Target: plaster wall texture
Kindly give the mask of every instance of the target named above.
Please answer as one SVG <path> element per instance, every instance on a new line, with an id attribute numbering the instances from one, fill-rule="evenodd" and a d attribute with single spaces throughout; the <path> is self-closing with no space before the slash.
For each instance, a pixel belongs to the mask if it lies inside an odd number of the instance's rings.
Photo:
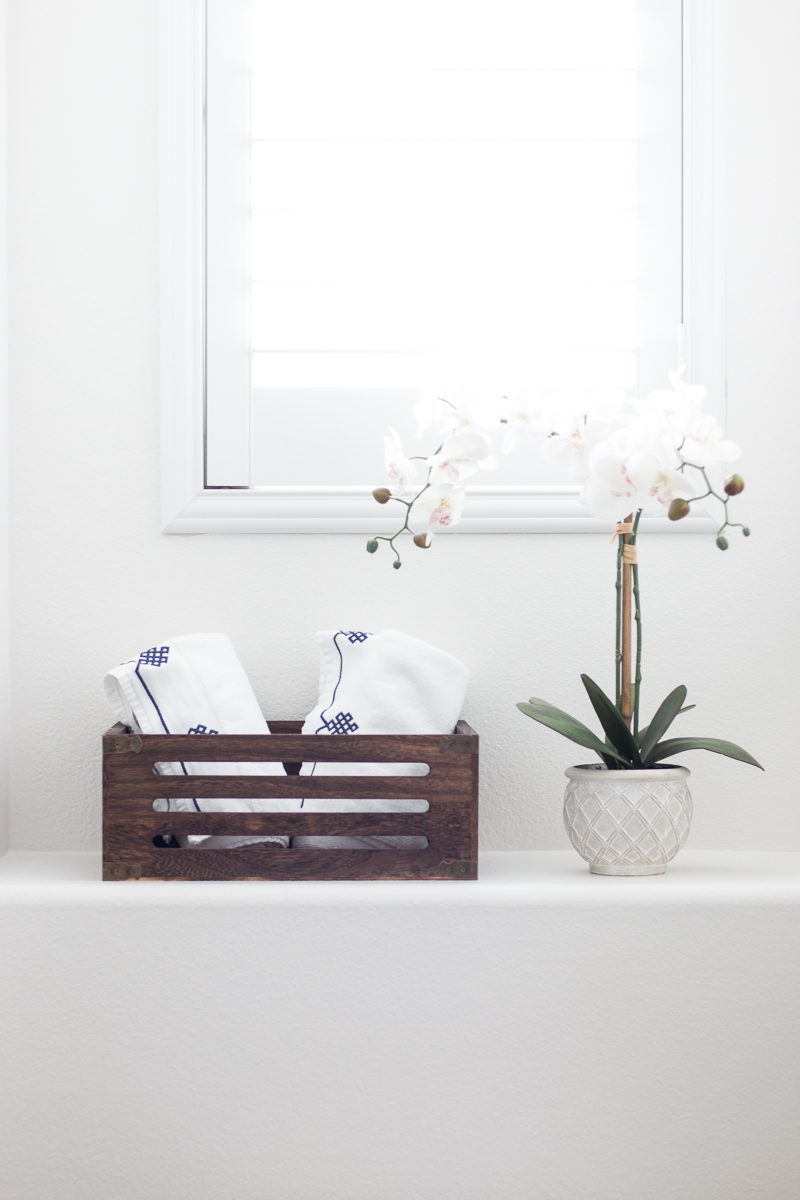
<path id="1" fill-rule="evenodd" d="M 658 881 L 595 880 L 571 854 L 487 857 L 554 859 L 554 866 L 520 865 L 520 881 L 485 878 L 477 884 L 196 885 L 69 883 L 1 887 L 0 938 L 15 967 L 0 980 L 0 1028 L 16 1032 L 0 1041 L 4 1104 L 3 1196 L 8 1200 L 167 1200 L 264 1200 L 395 1200 L 458 1196 L 468 1200 L 668 1200 L 681 1195 L 713 1200 L 796 1200 L 800 1186 L 797 1152 L 800 1066 L 795 1018 L 797 872 L 772 889 L 775 874 L 748 882 L 737 870 L 732 895 L 720 883 L 720 868 L 689 853 L 684 865 Z"/>
<path id="2" fill-rule="evenodd" d="M 313 634 L 318 628 L 401 628 L 459 655 L 473 673 L 465 713 L 482 737 L 481 845 L 486 849 L 562 848 L 563 768 L 575 760 L 567 744 L 517 714 L 514 702 L 536 694 L 591 718 L 578 676 L 611 677 L 613 552 L 605 537 L 588 535 L 458 535 L 441 537 L 430 554 L 410 554 L 402 572 L 365 553 L 361 536 L 163 536 L 158 529 L 157 33 L 155 0 L 9 0 L 10 29 L 11 535 L 11 658 L 14 704 L 11 835 L 15 848 L 88 849 L 100 845 L 99 735 L 109 722 L 100 682 L 106 668 L 170 633 L 219 628 L 230 633 L 268 717 L 302 717 L 315 701 L 317 668 Z M 800 296 L 800 167 L 787 148 L 800 144 L 800 82 L 792 55 L 799 15 L 791 0 L 733 1 L 726 8 L 729 435 L 746 446 L 744 504 L 754 535 L 722 555 L 706 535 L 653 536 L 642 548 L 646 646 L 644 708 L 650 708 L 681 681 L 698 707 L 684 728 L 741 742 L 768 766 L 767 774 L 708 755 L 691 758 L 696 811 L 691 848 L 800 848 L 800 813 L 795 794 L 798 553 L 792 511 L 797 475 Z"/>
<path id="3" fill-rule="evenodd" d="M 0 0 L 0 855 L 7 849 L 9 836 L 8 760 L 9 756 L 10 705 L 9 654 L 9 553 L 8 530 L 9 509 L 8 498 L 8 302 L 7 213 L 7 0 Z"/>

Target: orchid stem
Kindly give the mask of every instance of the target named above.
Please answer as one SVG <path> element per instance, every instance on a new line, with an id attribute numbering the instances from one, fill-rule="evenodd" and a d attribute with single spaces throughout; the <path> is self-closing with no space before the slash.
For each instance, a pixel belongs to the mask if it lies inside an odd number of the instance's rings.
<path id="1" fill-rule="evenodd" d="M 624 538 L 618 538 L 617 552 L 616 591 L 616 621 L 615 644 L 615 701 L 618 709 L 621 703 L 622 659 L 621 637 L 622 633 L 622 555 Z"/>
<path id="2" fill-rule="evenodd" d="M 693 463 L 680 457 L 679 471 L 683 472 L 687 467 L 697 471 L 701 474 L 708 491 L 697 496 L 690 497 L 687 501 L 690 505 L 703 500 L 709 497 L 713 497 L 723 505 L 724 520 L 717 530 L 717 536 L 722 535 L 727 528 L 743 528 L 742 523 L 733 523 L 728 520 L 728 504 L 730 499 L 730 495 L 721 495 L 715 490 L 710 481 L 706 469 L 701 465 Z M 678 448 L 677 452 L 679 457 L 683 443 Z"/>
<path id="3" fill-rule="evenodd" d="M 633 733 L 635 739 L 638 735 L 639 727 L 640 695 L 642 676 L 642 626 L 638 563 L 634 563 L 632 569 L 633 591 L 635 610 L 636 636 L 636 659 L 633 704 Z M 635 545 L 639 522 L 642 510 L 636 512 L 630 544 Z"/>
<path id="4" fill-rule="evenodd" d="M 375 534 L 374 541 L 386 541 L 390 546 L 394 554 L 396 564 L 402 563 L 401 556 L 394 541 L 406 532 L 411 532 L 410 519 L 413 506 L 419 499 L 431 486 L 431 480 L 432 468 L 428 470 L 425 483 L 410 501 L 392 495 L 390 498 L 406 508 L 404 523 L 391 535 Z"/>

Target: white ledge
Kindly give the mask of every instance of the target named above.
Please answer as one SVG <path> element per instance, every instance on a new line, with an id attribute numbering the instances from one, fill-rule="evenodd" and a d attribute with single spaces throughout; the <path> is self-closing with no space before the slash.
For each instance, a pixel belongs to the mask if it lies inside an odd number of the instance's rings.
<path id="1" fill-rule="evenodd" d="M 12 851 L 0 858 L 0 903 L 39 903 L 153 906 L 241 905 L 404 906 L 583 905 L 593 908 L 603 905 L 655 907 L 667 904 L 800 903 L 800 852 L 683 852 L 662 875 L 639 878 L 595 877 L 573 852 L 481 852 L 478 881 L 284 882 L 243 881 L 233 882 L 171 882 L 154 881 L 102 882 L 100 853 Z"/>
<path id="2" fill-rule="evenodd" d="M 0 862 L 0 946 L 7 969 L 0 992 L 4 1076 L 13 1081 L 14 1101 L 4 1113 L 3 1196 L 28 1200 L 141 1200 L 141 1196 L 291 1200 L 407 1200 L 408 1196 L 564 1200 L 672 1200 L 679 1196 L 709 1200 L 795 1200 L 799 1196 L 797 1138 L 800 1065 L 796 996 L 800 967 L 800 853 L 682 853 L 662 877 L 596 878 L 568 847 L 554 853 L 483 853 L 476 882 L 101 882 L 99 853 L 12 853 Z"/>

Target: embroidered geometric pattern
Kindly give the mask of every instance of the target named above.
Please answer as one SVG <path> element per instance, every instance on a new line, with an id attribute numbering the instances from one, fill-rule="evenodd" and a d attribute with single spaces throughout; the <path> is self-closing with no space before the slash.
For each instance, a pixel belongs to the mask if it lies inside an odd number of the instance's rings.
<path id="1" fill-rule="evenodd" d="M 364 642 L 371 635 L 366 633 L 357 631 L 343 631 L 351 644 Z"/>
<path id="2" fill-rule="evenodd" d="M 190 729 L 186 732 L 189 734 L 212 735 L 217 734 L 220 732 L 215 729 L 209 729 L 201 723 Z"/>
<path id="3" fill-rule="evenodd" d="M 359 726 L 353 719 L 351 713 L 340 712 L 331 720 L 324 720 L 323 724 L 330 734 L 349 734 L 358 730 Z"/>
<path id="4" fill-rule="evenodd" d="M 169 651 L 169 646 L 164 646 L 160 647 L 154 647 L 140 653 L 138 661 L 139 665 L 144 664 L 159 667 L 168 661 Z"/>

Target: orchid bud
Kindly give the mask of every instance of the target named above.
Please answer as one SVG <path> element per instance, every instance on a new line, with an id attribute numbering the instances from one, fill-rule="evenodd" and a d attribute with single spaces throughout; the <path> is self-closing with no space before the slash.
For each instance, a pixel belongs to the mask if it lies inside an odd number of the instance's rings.
<path id="1" fill-rule="evenodd" d="M 679 498 L 674 498 L 670 504 L 668 511 L 668 518 L 673 521 L 681 520 L 690 513 L 690 505 L 685 499 Z"/>
<path id="2" fill-rule="evenodd" d="M 368 553 L 372 554 L 376 552 L 378 548 L 378 540 L 374 538 L 369 540 L 366 544 L 366 549 Z"/>
<path id="3" fill-rule="evenodd" d="M 402 563 L 400 559 L 396 559 L 392 564 L 394 569 L 400 569 L 402 565 Z"/>
<path id="4" fill-rule="evenodd" d="M 428 532 L 420 532 L 415 534 L 413 540 L 414 544 L 419 547 L 425 549 L 430 548 L 431 542 Z"/>
<path id="5" fill-rule="evenodd" d="M 740 494 L 744 489 L 744 481 L 739 474 L 733 474 L 724 482 L 723 489 L 727 495 L 732 496 Z"/>
<path id="6" fill-rule="evenodd" d="M 727 550 L 729 545 L 728 540 L 723 536 L 721 535 L 716 538 L 716 546 L 722 550 Z"/>
<path id="7" fill-rule="evenodd" d="M 388 502 L 391 497 L 391 493 L 387 487 L 379 487 L 374 489 L 372 493 L 374 499 L 380 504 L 384 504 Z"/>
<path id="8" fill-rule="evenodd" d="M 748 537 L 751 535 L 751 531 L 749 527 L 745 526 L 742 528 L 742 532 L 743 536 Z"/>

